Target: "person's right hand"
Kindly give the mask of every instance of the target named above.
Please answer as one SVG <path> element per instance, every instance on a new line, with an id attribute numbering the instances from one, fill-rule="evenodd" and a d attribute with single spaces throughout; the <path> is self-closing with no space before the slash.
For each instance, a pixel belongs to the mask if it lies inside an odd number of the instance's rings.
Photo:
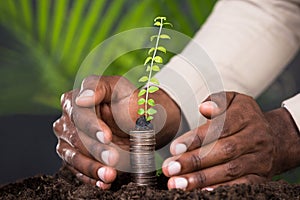
<path id="1" fill-rule="evenodd" d="M 53 125 L 55 133 L 58 139 L 57 152 L 62 159 L 66 162 L 70 170 L 83 182 L 94 184 L 103 189 L 108 189 L 116 177 L 117 172 L 115 168 L 116 164 L 120 165 L 131 159 L 123 157 L 128 155 L 121 155 L 116 146 L 120 147 L 128 152 L 129 148 L 128 131 L 134 127 L 135 121 L 138 117 L 137 112 L 138 108 L 137 103 L 137 90 L 127 79 L 117 76 L 102 77 L 98 76 L 90 76 L 83 81 L 80 90 L 75 90 L 64 94 L 61 99 L 63 111 L 61 118 L 56 121 Z M 162 89 L 156 92 L 157 104 L 164 108 L 164 112 L 166 117 L 165 122 L 161 128 L 161 134 L 157 134 L 158 142 L 159 147 L 170 141 L 177 131 L 180 120 L 180 110 L 176 104 Z M 156 120 L 161 122 L 159 115 L 157 115 Z"/>

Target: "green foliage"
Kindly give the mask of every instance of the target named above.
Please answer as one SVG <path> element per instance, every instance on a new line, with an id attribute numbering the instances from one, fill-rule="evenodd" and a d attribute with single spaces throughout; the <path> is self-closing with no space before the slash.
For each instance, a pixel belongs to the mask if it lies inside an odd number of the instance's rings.
<path id="1" fill-rule="evenodd" d="M 167 22 L 165 22 L 167 17 L 156 17 L 154 20 L 154 26 L 158 26 L 159 27 L 157 35 L 152 36 L 151 35 L 150 40 L 156 39 L 155 44 L 155 46 L 149 49 L 148 54 L 151 55 L 147 57 L 144 63 L 146 67 L 147 76 L 142 76 L 139 80 L 139 82 L 147 82 L 145 88 L 146 86 L 146 89 L 142 88 L 139 93 L 138 96 L 142 96 L 141 93 L 145 94 L 145 98 L 146 99 L 142 98 L 138 100 L 138 105 L 143 105 L 144 103 L 144 108 L 142 113 L 140 108 L 138 111 L 139 116 L 140 115 L 144 115 L 146 116 L 146 120 L 149 121 L 153 119 L 153 115 L 157 112 L 153 107 L 148 108 L 148 104 L 150 106 L 155 106 L 155 103 L 153 99 L 149 99 L 149 93 L 153 93 L 159 90 L 160 89 L 156 86 L 150 84 L 152 84 L 159 85 L 159 81 L 154 77 L 152 77 L 154 71 L 159 71 L 159 66 L 156 64 L 162 64 L 163 62 L 163 58 L 157 54 L 160 52 L 166 53 L 167 49 L 159 45 L 159 40 L 162 39 L 166 39 L 164 38 L 170 39 L 170 36 L 166 35 L 167 34 L 162 34 L 162 29 L 165 23 L 166 24 L 171 24 Z M 155 66 L 155 70 L 153 70 L 153 66 Z M 163 36 L 165 37 L 160 37 Z"/>
<path id="2" fill-rule="evenodd" d="M 1 85 L 0 90 L 1 94 L 0 101 L 0 114 L 27 113 L 41 113 L 58 112 L 60 108 L 59 98 L 62 93 L 72 89 L 76 73 L 83 60 L 94 47 L 112 35 L 129 29 L 149 26 L 149 22 L 161 13 L 171 18 L 177 31 L 192 36 L 204 21 L 216 0 L 189 0 L 185 1 L 177 0 L 157 0 L 154 5 L 152 0 L 37 0 L 0 0 L 0 63 Z M 105 71 L 104 75 L 122 75 L 140 62 L 140 57 L 144 57 L 144 52 L 140 51 L 131 53 L 117 60 Z M 164 59 L 166 63 L 171 55 L 166 54 Z M 159 71 L 159 67 L 154 65 L 152 71 Z M 164 22 L 164 25 L 171 27 L 168 23 Z M 164 52 L 163 47 L 157 50 Z"/>

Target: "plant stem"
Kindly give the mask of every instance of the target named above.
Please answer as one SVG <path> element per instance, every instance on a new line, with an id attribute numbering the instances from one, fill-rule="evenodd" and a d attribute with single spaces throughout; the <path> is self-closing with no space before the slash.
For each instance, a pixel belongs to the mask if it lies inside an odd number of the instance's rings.
<path id="1" fill-rule="evenodd" d="M 160 22 L 161 23 L 159 29 L 156 41 L 154 52 L 152 56 L 152 59 L 150 65 L 150 70 L 147 83 L 146 86 L 146 90 L 145 105 L 144 109 L 145 107 L 145 115 L 147 119 L 147 115 L 148 103 L 149 93 L 148 91 L 150 86 L 150 82 L 152 74 L 152 70 L 155 56 L 156 56 L 158 46 L 161 32 L 162 31 L 163 23 L 163 19 L 161 19 Z"/>

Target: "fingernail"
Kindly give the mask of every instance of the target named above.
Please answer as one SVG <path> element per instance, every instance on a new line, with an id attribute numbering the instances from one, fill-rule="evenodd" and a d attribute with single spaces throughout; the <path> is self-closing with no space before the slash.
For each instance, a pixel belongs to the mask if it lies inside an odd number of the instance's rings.
<path id="1" fill-rule="evenodd" d="M 214 189 L 215 188 L 207 187 L 206 188 L 202 188 L 202 190 L 209 191 L 213 191 Z"/>
<path id="2" fill-rule="evenodd" d="M 102 182 L 101 181 L 97 181 L 96 184 L 97 187 L 102 188 Z"/>
<path id="3" fill-rule="evenodd" d="M 103 161 L 105 164 L 109 164 L 109 160 L 110 152 L 107 150 L 106 150 L 101 153 L 101 157 Z"/>
<path id="4" fill-rule="evenodd" d="M 181 171 L 181 164 L 179 162 L 175 161 L 171 161 L 168 165 L 168 172 L 170 176 L 177 174 Z"/>
<path id="5" fill-rule="evenodd" d="M 97 172 L 98 176 L 101 180 L 105 182 L 105 176 L 106 168 L 104 167 L 100 167 L 102 168 L 99 168 Z"/>
<path id="6" fill-rule="evenodd" d="M 105 144 L 104 133 L 102 131 L 98 131 L 97 133 L 96 131 L 96 136 L 99 141 L 104 144 Z"/>
<path id="7" fill-rule="evenodd" d="M 215 102 L 211 101 L 206 101 L 208 102 L 203 102 L 203 103 L 199 105 L 201 106 L 206 106 L 211 108 L 212 106 L 213 109 L 218 108 L 218 106 Z"/>
<path id="8" fill-rule="evenodd" d="M 87 97 L 91 97 L 94 96 L 94 91 L 90 90 L 86 90 L 82 92 L 78 97 L 79 98 Z"/>
<path id="9" fill-rule="evenodd" d="M 188 181 L 184 178 L 178 177 L 180 178 L 175 178 L 174 183 L 175 183 L 175 187 L 178 189 L 186 189 L 187 185 L 188 185 Z"/>
<path id="10" fill-rule="evenodd" d="M 185 144 L 179 143 L 175 145 L 175 151 L 176 155 L 177 155 L 181 154 L 187 151 L 187 148 Z"/>

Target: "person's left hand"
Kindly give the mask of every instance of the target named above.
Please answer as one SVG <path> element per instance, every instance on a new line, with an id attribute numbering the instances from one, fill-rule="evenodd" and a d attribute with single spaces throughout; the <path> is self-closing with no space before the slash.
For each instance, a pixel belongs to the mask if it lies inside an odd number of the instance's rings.
<path id="1" fill-rule="evenodd" d="M 272 177 L 275 173 L 274 162 L 277 152 L 274 135 L 269 123 L 254 99 L 248 96 L 232 92 L 214 94 L 204 101 L 200 106 L 199 111 L 208 119 L 205 124 L 193 130 L 186 133 L 172 142 L 170 149 L 173 156 L 165 161 L 163 165 L 163 172 L 166 176 L 171 177 L 168 182 L 168 189 L 177 188 L 187 190 L 191 190 L 195 188 L 200 188 L 211 189 L 223 184 L 229 185 L 243 183 L 255 183 L 264 182 Z M 221 100 L 226 99 L 226 103 Z"/>

